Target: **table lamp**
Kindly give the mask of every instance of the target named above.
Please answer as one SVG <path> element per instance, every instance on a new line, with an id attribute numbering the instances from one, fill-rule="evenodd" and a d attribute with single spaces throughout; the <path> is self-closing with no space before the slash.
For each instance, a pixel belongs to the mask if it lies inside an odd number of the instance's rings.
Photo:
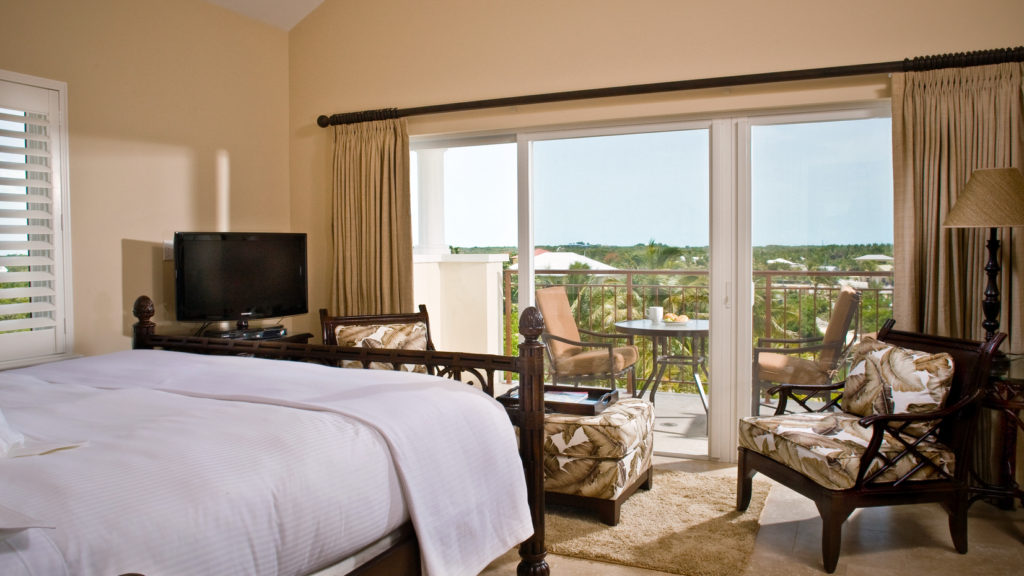
<path id="1" fill-rule="evenodd" d="M 997 228 L 1024 226 L 1024 176 L 1018 168 L 996 168 L 975 170 L 943 223 L 943 227 L 964 228 L 988 227 L 991 231 L 986 245 L 988 250 L 988 261 L 985 267 L 988 279 L 982 304 L 985 319 L 982 324 L 986 331 L 986 340 L 990 340 L 995 334 L 999 326 L 1000 303 L 997 277 L 1000 270 L 998 255 L 1000 243 L 997 237 Z"/>

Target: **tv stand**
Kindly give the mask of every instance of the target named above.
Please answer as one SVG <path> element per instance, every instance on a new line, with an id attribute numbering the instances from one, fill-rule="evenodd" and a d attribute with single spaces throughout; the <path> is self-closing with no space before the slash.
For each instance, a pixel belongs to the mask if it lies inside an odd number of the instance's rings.
<path id="1" fill-rule="evenodd" d="M 203 333 L 203 336 L 213 338 L 239 339 L 248 340 L 276 340 L 285 338 L 287 334 L 287 330 L 281 325 L 250 329 L 246 323 L 244 327 L 240 327 L 233 330 L 208 330 Z M 240 320 L 239 325 L 243 324 Z"/>

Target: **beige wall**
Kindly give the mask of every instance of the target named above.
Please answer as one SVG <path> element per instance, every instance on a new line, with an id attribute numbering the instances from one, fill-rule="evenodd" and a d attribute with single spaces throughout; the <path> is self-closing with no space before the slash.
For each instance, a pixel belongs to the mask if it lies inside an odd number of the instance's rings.
<path id="1" fill-rule="evenodd" d="M 173 291 L 170 263 L 161 261 L 160 242 L 172 239 L 174 231 L 217 229 L 219 221 L 234 230 L 289 231 L 287 106 L 288 102 L 287 33 L 197 0 L 0 0 L 3 32 L 0 36 L 0 68 L 68 83 L 71 212 L 75 342 L 76 352 L 92 354 L 127 348 L 131 318 L 128 310 L 135 297 L 146 292 L 158 301 L 158 314 L 166 318 Z M 217 194 L 230 193 L 227 214 L 216 214 Z"/>
<path id="2" fill-rule="evenodd" d="M 898 60 L 910 56 L 1024 45 L 1024 4 L 1018 0 L 867 0 L 849 3 L 814 0 L 701 2 L 682 0 L 520 0 L 516 1 L 328 0 L 288 34 L 198 0 L 1 0 L 0 68 L 67 82 L 70 116 L 70 179 L 76 350 L 89 355 L 127 347 L 127 308 L 138 293 L 151 293 L 168 315 L 169 264 L 160 259 L 160 244 L 176 231 L 217 228 L 306 232 L 310 233 L 311 310 L 327 306 L 329 279 L 329 203 L 330 132 L 314 125 L 318 114 L 396 106 L 402 107 L 607 86 Z M 410 119 L 411 132 L 419 134 L 579 122 L 591 119 L 653 118 L 740 108 L 886 98 L 885 78 L 759 87 Z M 231 200 L 226 214 L 215 213 L 218 176 L 227 182 Z M 292 329 L 318 332 L 314 314 L 294 320 Z"/>
<path id="3" fill-rule="evenodd" d="M 858 2 L 723 0 L 712 2 L 684 0 L 521 0 L 515 1 L 327 0 L 289 34 L 292 224 L 307 227 L 315 246 L 326 246 L 329 235 L 329 180 L 331 131 L 316 127 L 317 115 L 387 107 L 408 107 L 571 90 L 789 70 L 895 61 L 909 57 L 1024 45 L 1024 3 L 1019 0 L 865 0 Z M 410 131 L 415 135 L 577 123 L 592 120 L 651 119 L 743 109 L 888 98 L 887 77 L 877 77 L 740 88 L 410 118 Z M 329 254 L 315 248 L 311 253 L 312 301 L 327 302 Z"/>

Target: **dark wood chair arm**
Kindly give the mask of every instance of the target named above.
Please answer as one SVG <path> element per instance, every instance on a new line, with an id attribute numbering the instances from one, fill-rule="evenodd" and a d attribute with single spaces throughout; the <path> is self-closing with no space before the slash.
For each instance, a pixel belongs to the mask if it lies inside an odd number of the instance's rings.
<path id="1" fill-rule="evenodd" d="M 768 352 L 780 354 L 798 354 L 816 352 L 836 347 L 839 344 L 831 344 L 827 345 L 823 344 L 818 345 L 780 348 L 766 347 L 754 347 L 755 357 L 762 352 Z"/>
<path id="2" fill-rule="evenodd" d="M 618 345 L 613 342 L 597 342 L 588 340 L 586 341 L 577 341 L 544 332 L 541 337 L 544 339 L 557 341 L 576 346 L 587 348 L 603 348 L 612 349 Z M 629 335 L 625 335 L 594 333 L 596 335 L 601 335 L 613 338 L 625 338 L 629 339 Z"/>
<path id="3" fill-rule="evenodd" d="M 582 341 L 577 341 L 551 334 L 547 332 L 543 332 L 542 337 L 545 341 L 552 340 L 562 342 L 567 344 L 587 348 L 604 348 L 611 349 L 615 347 L 614 343 L 604 342 Z"/>
<path id="4" fill-rule="evenodd" d="M 599 338 L 612 339 L 623 339 L 632 343 L 632 335 L 626 334 L 599 332 L 582 329 L 577 329 L 580 333 Z"/>
<path id="5" fill-rule="evenodd" d="M 757 342 L 757 346 L 762 347 L 772 344 L 805 344 L 813 342 L 819 342 L 823 340 L 823 337 L 818 336 L 816 337 L 810 337 L 789 339 L 783 338 L 759 338 Z"/>
<path id="6" fill-rule="evenodd" d="M 806 392 L 820 392 L 845 388 L 845 381 L 836 383 L 815 385 L 807 384 L 780 384 L 772 387 L 767 391 L 772 394 L 781 393 L 788 395 L 793 393 Z"/>
<path id="7" fill-rule="evenodd" d="M 552 340 L 583 348 L 603 349 L 607 351 L 608 357 L 608 366 L 614 366 L 614 350 L 617 344 L 610 342 L 576 341 L 566 338 L 554 335 L 547 332 L 543 332 L 541 338 L 546 343 Z M 546 346 L 547 356 L 552 365 L 553 369 L 557 370 L 557 359 L 553 354 L 550 346 Z M 620 335 L 608 335 L 617 337 Z"/>
<path id="8" fill-rule="evenodd" d="M 818 393 L 844 389 L 845 385 L 845 381 L 836 383 L 816 385 L 804 384 L 782 384 L 771 387 L 766 391 L 770 394 L 779 394 L 779 399 L 776 408 L 775 415 L 781 415 L 785 413 L 788 404 L 788 400 L 792 398 L 807 410 L 812 411 L 806 404 L 799 399 L 796 395 L 802 393 L 808 396 L 816 396 Z M 838 405 L 839 397 L 830 401 L 816 411 L 823 411 Z"/>
<path id="9" fill-rule="evenodd" d="M 918 445 L 938 428 L 942 419 L 955 414 L 979 401 L 984 394 L 980 389 L 972 394 L 945 408 L 922 413 L 879 414 L 867 416 L 857 420 L 861 426 L 872 429 L 872 437 L 862 456 L 856 486 L 863 486 L 882 474 L 882 470 L 877 470 L 869 475 L 867 471 L 877 456 L 883 442 L 885 433 L 889 432 L 904 447 L 903 452 L 892 461 L 893 463 L 905 454 L 916 453 Z M 914 422 L 935 422 L 924 434 L 909 434 L 905 432 L 906 428 Z M 882 468 L 890 467 L 887 458 Z"/>
<path id="10" fill-rule="evenodd" d="M 922 413 L 876 414 L 861 418 L 858 422 L 862 427 L 883 426 L 892 423 L 907 423 L 932 421 L 945 418 L 962 410 L 972 404 L 980 400 L 985 393 L 980 389 L 973 394 L 952 405 L 936 410 Z"/>

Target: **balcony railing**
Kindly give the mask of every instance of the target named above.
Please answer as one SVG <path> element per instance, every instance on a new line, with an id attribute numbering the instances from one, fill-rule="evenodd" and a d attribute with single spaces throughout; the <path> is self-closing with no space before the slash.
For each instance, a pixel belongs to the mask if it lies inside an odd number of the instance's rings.
<path id="1" fill-rule="evenodd" d="M 559 285 L 566 287 L 577 325 L 586 330 L 614 332 L 614 322 L 644 317 L 648 306 L 663 306 L 666 312 L 685 314 L 692 318 L 708 318 L 709 308 L 708 270 L 604 270 L 572 269 L 568 270 L 546 270 L 535 273 L 536 288 Z M 826 323 L 843 284 L 850 283 L 861 292 L 861 308 L 856 329 L 858 334 L 875 331 L 892 313 L 893 273 L 889 271 L 771 271 L 753 272 L 754 300 L 752 321 L 755 342 L 758 337 L 796 337 L 817 336 Z M 515 304 L 517 300 L 516 270 L 505 270 L 503 280 L 505 321 L 504 326 L 505 354 L 514 354 L 516 349 Z M 637 341 L 641 353 L 640 374 L 650 367 L 650 343 Z M 692 374 L 671 374 L 667 383 L 692 381 Z M 688 354 L 687 342 L 672 343 L 679 353 Z"/>

